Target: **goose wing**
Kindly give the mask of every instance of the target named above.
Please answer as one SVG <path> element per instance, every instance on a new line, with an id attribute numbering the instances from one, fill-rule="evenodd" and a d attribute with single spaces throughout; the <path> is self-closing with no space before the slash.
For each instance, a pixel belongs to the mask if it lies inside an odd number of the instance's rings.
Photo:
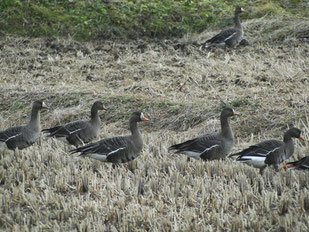
<path id="1" fill-rule="evenodd" d="M 134 152 L 133 145 L 131 141 L 129 136 L 120 136 L 101 140 L 95 143 L 90 144 L 79 148 L 74 149 L 70 152 L 74 153 L 81 152 L 81 154 L 75 158 L 86 157 L 90 157 L 104 162 L 121 163 L 127 162 L 133 160 L 138 156 L 140 152 Z"/>
<path id="2" fill-rule="evenodd" d="M 50 137 L 67 137 L 71 135 L 79 133 L 87 127 L 87 122 L 85 121 L 76 121 L 64 125 L 42 130 L 42 131 L 46 133 L 51 133 L 47 136 Z"/>
<path id="3" fill-rule="evenodd" d="M 15 126 L 17 127 L 12 127 L 0 133 L 0 142 L 1 144 L 5 144 L 6 147 L 12 150 L 16 149 L 17 148 L 22 149 L 32 145 L 36 140 L 37 139 L 27 139 L 25 134 L 24 131 L 26 127 L 27 126 Z"/>
<path id="4" fill-rule="evenodd" d="M 293 153 L 292 154 L 287 151 L 284 147 L 280 147 L 277 149 L 272 150 L 274 151 L 270 151 L 265 160 L 265 164 L 270 165 L 274 165 L 276 167 L 281 163 L 289 158 Z"/>
<path id="5" fill-rule="evenodd" d="M 216 135 L 209 134 L 204 136 L 198 137 L 194 139 L 186 141 L 182 143 L 171 146 L 168 150 L 176 150 L 175 153 L 184 153 L 190 156 L 197 158 L 207 159 L 211 159 L 215 158 L 218 154 L 222 153 L 223 148 L 222 147 L 222 141 L 218 139 Z"/>
<path id="6" fill-rule="evenodd" d="M 282 141 L 274 140 L 268 140 L 263 142 L 262 142 L 245 149 L 237 153 L 231 154 L 230 157 L 235 156 L 239 156 L 239 158 L 245 156 L 251 156 L 264 157 L 268 156 L 274 149 L 276 149 L 284 144 L 283 143 Z"/>
<path id="7" fill-rule="evenodd" d="M 233 28 L 230 28 L 226 29 L 221 31 L 221 32 L 205 42 L 208 43 L 221 43 L 226 42 L 231 39 L 236 35 L 238 31 L 236 30 L 238 29 Z"/>

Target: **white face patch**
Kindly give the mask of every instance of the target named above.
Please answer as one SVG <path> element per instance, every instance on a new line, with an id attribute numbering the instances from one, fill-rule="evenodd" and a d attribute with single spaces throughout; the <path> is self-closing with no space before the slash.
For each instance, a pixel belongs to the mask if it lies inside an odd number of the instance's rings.
<path id="1" fill-rule="evenodd" d="M 144 116 L 144 115 L 141 111 L 140 119 L 143 120 Z"/>
<path id="2" fill-rule="evenodd" d="M 45 102 L 42 102 L 42 107 L 44 108 L 48 108 L 48 107 Z"/>

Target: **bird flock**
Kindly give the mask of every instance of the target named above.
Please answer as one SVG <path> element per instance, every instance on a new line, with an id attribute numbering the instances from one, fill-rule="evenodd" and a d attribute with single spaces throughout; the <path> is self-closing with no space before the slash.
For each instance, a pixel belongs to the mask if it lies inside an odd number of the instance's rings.
<path id="1" fill-rule="evenodd" d="M 232 130 L 229 123 L 229 118 L 238 115 L 232 108 L 227 107 L 222 110 L 220 115 L 221 129 L 219 133 L 208 134 L 177 144 L 172 145 L 167 149 L 177 154 L 182 153 L 192 158 L 206 160 L 213 160 L 224 159 L 227 157 L 237 157 L 235 162 L 245 163 L 259 169 L 262 175 L 267 166 L 272 166 L 278 171 L 279 165 L 291 157 L 294 152 L 294 144 L 292 138 L 304 140 L 300 129 L 296 128 L 291 128 L 284 133 L 283 141 L 275 140 L 267 140 L 251 146 L 243 150 L 233 154 L 229 154 L 234 145 L 234 138 Z M 76 146 L 70 152 L 79 154 L 75 159 L 86 157 L 92 158 L 104 162 L 108 162 L 116 164 L 130 162 L 139 156 L 143 147 L 143 140 L 137 125 L 139 121 L 148 121 L 149 119 L 144 116 L 143 112 L 133 112 L 129 120 L 130 135 L 107 138 L 90 144 L 99 134 L 101 122 L 98 111 L 106 109 L 100 101 L 95 101 L 91 109 L 90 120 L 81 120 L 41 130 L 47 138 L 55 138 L 70 145 Z M 12 127 L 0 132 L 0 145 L 11 150 L 22 149 L 26 148 L 34 144 L 40 136 L 40 110 L 48 108 L 46 104 L 42 101 L 36 101 L 33 103 L 30 122 L 26 125 Z M 224 29 L 221 32 L 205 42 L 201 45 L 207 48 L 213 46 L 228 46 L 233 47 L 243 42 L 243 29 L 240 20 L 239 15 L 245 11 L 241 7 L 236 7 L 234 18 L 235 27 Z M 309 155 L 297 161 L 288 163 L 282 168 L 286 169 L 309 169 Z"/>
<path id="2" fill-rule="evenodd" d="M 251 146 L 239 152 L 232 154 L 230 152 L 234 145 L 234 136 L 229 122 L 229 118 L 240 114 L 229 107 L 225 107 L 220 114 L 221 131 L 217 133 L 207 134 L 169 147 L 167 151 L 172 151 L 176 154 L 182 153 L 189 157 L 206 161 L 211 160 L 220 160 L 229 157 L 237 156 L 235 162 L 245 163 L 259 169 L 262 176 L 264 169 L 268 166 L 272 166 L 278 171 L 279 165 L 292 156 L 294 152 L 294 144 L 292 138 L 296 138 L 301 140 L 305 140 L 301 134 L 301 130 L 297 128 L 291 128 L 284 133 L 283 141 L 275 140 L 267 140 Z M 138 122 L 150 120 L 141 111 L 133 112 L 129 120 L 130 135 L 106 138 L 93 143 L 89 143 L 98 137 L 101 121 L 97 111 L 106 109 L 100 101 L 95 101 L 91 109 L 91 115 L 90 120 L 82 120 L 76 121 L 50 128 L 41 130 L 47 138 L 55 138 L 67 144 L 75 146 L 70 152 L 80 154 L 73 159 L 78 159 L 83 157 L 87 157 L 104 162 L 116 164 L 125 163 L 133 160 L 139 156 L 143 148 L 143 141 L 142 136 L 137 126 Z M 11 127 L 1 132 L 0 133 L 0 145 L 10 150 L 23 149 L 32 145 L 37 141 L 40 136 L 40 110 L 49 108 L 44 101 L 40 101 L 33 102 L 30 121 L 27 125 Z M 298 161 L 288 163 L 282 167 L 286 170 L 289 169 L 309 169 L 309 155 Z"/>

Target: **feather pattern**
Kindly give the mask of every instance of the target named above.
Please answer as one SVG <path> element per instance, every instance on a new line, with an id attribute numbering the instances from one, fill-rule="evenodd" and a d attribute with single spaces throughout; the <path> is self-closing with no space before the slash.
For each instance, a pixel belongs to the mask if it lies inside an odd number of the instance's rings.
<path id="1" fill-rule="evenodd" d="M 292 156 L 294 152 L 294 146 L 292 138 L 298 138 L 303 139 L 300 135 L 301 131 L 296 128 L 291 128 L 284 134 L 284 138 L 283 142 L 276 140 L 268 140 L 249 147 L 237 153 L 230 155 L 230 157 L 234 156 L 238 156 L 236 160 L 237 162 L 241 162 L 260 169 L 260 173 L 262 174 L 267 165 L 273 165 L 277 169 L 279 164 Z"/>
<path id="2" fill-rule="evenodd" d="M 31 117 L 30 121 L 27 125 L 19 126 L 12 127 L 0 132 L 0 145 L 6 147 L 11 150 L 15 150 L 16 148 L 21 149 L 27 148 L 36 142 L 40 135 L 39 133 L 40 121 L 40 110 L 47 107 L 45 103 L 41 101 L 35 101 L 33 104 L 31 113 Z"/>
<path id="3" fill-rule="evenodd" d="M 285 170 L 290 169 L 307 170 L 309 170 L 309 156 L 307 156 L 297 161 L 287 163 L 284 167 Z"/>
<path id="4" fill-rule="evenodd" d="M 243 30 L 242 26 L 240 22 L 239 15 L 240 14 L 245 11 L 242 8 L 238 7 L 237 7 L 235 11 L 234 21 L 235 25 L 235 27 L 233 28 L 228 28 L 223 30 L 219 33 L 210 39 L 206 41 L 203 45 L 205 46 L 207 43 L 211 45 L 224 45 L 232 47 L 236 45 L 242 40 L 243 34 Z"/>
<path id="5" fill-rule="evenodd" d="M 77 147 L 86 143 L 90 142 L 98 136 L 101 122 L 100 118 L 98 114 L 98 110 L 105 109 L 101 101 L 96 101 L 93 105 L 91 109 L 91 120 L 82 120 L 71 122 L 61 126 L 58 126 L 42 130 L 42 132 L 47 134 L 46 137 L 53 137 L 59 140 Z"/>
<path id="6" fill-rule="evenodd" d="M 237 114 L 230 108 L 226 108 L 222 110 L 220 118 L 221 124 L 221 132 L 213 134 L 208 134 L 186 141 L 182 143 L 173 145 L 168 148 L 169 151 L 174 150 L 176 154 L 179 153 L 183 153 L 190 157 L 197 158 L 195 159 L 212 160 L 224 158 L 229 153 L 233 146 L 234 139 L 232 131 L 229 125 L 228 118 Z"/>
<path id="7" fill-rule="evenodd" d="M 133 160 L 139 156 L 142 150 L 143 146 L 143 141 L 140 133 L 137 126 L 137 122 L 142 121 L 147 121 L 148 119 L 144 116 L 142 112 L 134 112 L 131 116 L 129 124 L 130 124 L 131 135 L 124 136 L 120 136 L 104 139 L 94 143 L 78 148 L 71 150 L 72 153 L 78 153 L 78 152 L 82 153 L 74 158 L 89 157 L 103 162 L 120 163 L 125 163 Z"/>

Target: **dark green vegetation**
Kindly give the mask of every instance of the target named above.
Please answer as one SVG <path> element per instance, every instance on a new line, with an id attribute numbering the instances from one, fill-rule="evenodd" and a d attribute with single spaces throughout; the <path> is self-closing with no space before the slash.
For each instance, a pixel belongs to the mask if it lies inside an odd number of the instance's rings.
<path id="1" fill-rule="evenodd" d="M 296 16 L 305 16 L 308 8 L 308 3 L 300 0 L 288 0 L 284 1 L 274 0 L 269 1 L 263 0 L 237 0 L 232 3 L 222 0 L 215 1 L 207 0 L 182 0 L 178 1 L 170 0 L 159 1 L 137 0 L 110 1 L 92 0 L 85 1 L 81 0 L 70 0 L 66 1 L 48 0 L 41 1 L 35 0 L 28 1 L 12 0 L 0 0 L 0 21 L 1 35 L 14 35 L 35 37 L 68 36 L 80 40 L 89 40 L 101 38 L 108 38 L 115 37 L 119 38 L 154 37 L 180 37 L 189 32 L 200 32 L 210 27 L 217 26 L 226 26 L 233 23 L 231 16 L 237 4 L 247 9 L 248 14 L 243 15 L 243 19 L 247 19 L 258 18 L 265 15 Z"/>

